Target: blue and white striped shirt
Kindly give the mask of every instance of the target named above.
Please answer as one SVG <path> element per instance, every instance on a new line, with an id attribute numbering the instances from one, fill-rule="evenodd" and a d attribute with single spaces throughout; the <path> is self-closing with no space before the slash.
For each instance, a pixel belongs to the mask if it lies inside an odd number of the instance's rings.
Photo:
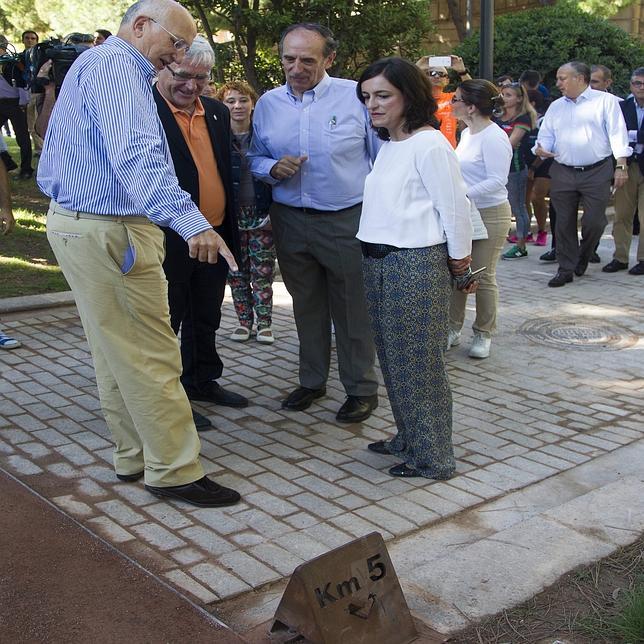
<path id="1" fill-rule="evenodd" d="M 112 36 L 100 47 L 91 48 L 77 59 L 67 73 L 50 119 L 38 171 L 37 182 L 41 190 L 63 207 L 71 210 L 106 215 L 146 215 L 156 224 L 170 227 L 186 239 L 211 227 L 187 193 L 180 188 L 174 171 L 165 136 L 151 91 L 151 80 L 156 72 L 152 64 L 136 49 L 120 38 Z"/>

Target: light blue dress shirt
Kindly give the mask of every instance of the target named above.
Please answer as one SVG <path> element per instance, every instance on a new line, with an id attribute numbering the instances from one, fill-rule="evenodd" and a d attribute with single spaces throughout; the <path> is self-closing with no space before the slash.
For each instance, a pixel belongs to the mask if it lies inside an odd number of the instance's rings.
<path id="1" fill-rule="evenodd" d="M 326 73 L 317 86 L 305 92 L 301 101 L 286 84 L 268 92 L 259 99 L 253 115 L 254 134 L 249 152 L 250 166 L 254 177 L 273 185 L 273 200 L 287 206 L 333 211 L 351 207 L 362 201 L 365 178 L 370 171 L 380 145 L 375 132 L 371 127 L 366 108 L 357 98 L 355 81 L 329 77 Z M 287 155 L 296 157 L 305 156 L 309 157 L 293 177 L 279 181 L 270 176 L 270 170 L 277 161 Z"/>
<path id="2" fill-rule="evenodd" d="M 147 215 L 154 223 L 172 228 L 185 239 L 211 228 L 188 194 L 179 187 L 163 130 L 151 91 L 151 81 L 156 72 L 149 60 L 127 42 L 113 35 L 99 47 L 91 48 L 76 60 L 66 75 L 49 123 L 37 175 L 37 183 L 44 193 L 69 210 L 108 215 Z"/>

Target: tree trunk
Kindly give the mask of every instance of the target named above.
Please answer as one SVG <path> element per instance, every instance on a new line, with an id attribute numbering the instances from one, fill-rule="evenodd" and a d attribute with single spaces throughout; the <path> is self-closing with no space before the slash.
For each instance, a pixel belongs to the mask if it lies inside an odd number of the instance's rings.
<path id="1" fill-rule="evenodd" d="M 455 26 L 460 43 L 467 37 L 467 31 L 461 10 L 459 0 L 447 0 L 450 15 Z"/>

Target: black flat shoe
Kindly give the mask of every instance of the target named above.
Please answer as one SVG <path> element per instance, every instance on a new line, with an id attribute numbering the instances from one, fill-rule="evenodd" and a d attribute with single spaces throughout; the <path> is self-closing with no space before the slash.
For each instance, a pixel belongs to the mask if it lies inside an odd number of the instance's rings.
<path id="1" fill-rule="evenodd" d="M 201 507 L 220 507 L 233 505 L 240 501 L 240 494 L 234 490 L 221 486 L 204 476 L 204 477 L 187 485 L 167 487 L 160 487 L 145 485 L 145 489 L 157 497 L 168 497 L 184 501 L 189 504 Z"/>
<path id="2" fill-rule="evenodd" d="M 640 261 L 628 271 L 629 274 L 634 275 L 644 275 L 644 260 L 643 260 L 641 261 Z"/>
<path id="3" fill-rule="evenodd" d="M 361 422 L 367 419 L 378 405 L 378 399 L 377 395 L 360 397 L 356 396 L 348 396 L 345 402 L 341 407 L 336 416 L 336 421 L 344 423 L 352 423 Z"/>
<path id="4" fill-rule="evenodd" d="M 548 262 L 552 262 L 556 261 L 556 251 L 554 248 L 544 253 L 539 257 L 540 261 Z"/>
<path id="5" fill-rule="evenodd" d="M 572 273 L 568 273 L 561 270 L 559 270 L 555 276 L 548 282 L 548 287 L 560 287 L 565 285 L 565 284 L 573 282 L 573 278 Z"/>
<path id="6" fill-rule="evenodd" d="M 116 474 L 117 478 L 121 481 L 126 482 L 136 482 L 144 476 L 144 470 L 133 474 Z"/>
<path id="7" fill-rule="evenodd" d="M 580 258 L 574 270 L 575 275 L 579 277 L 583 276 L 586 271 L 588 266 L 589 260 Z"/>
<path id="8" fill-rule="evenodd" d="M 193 421 L 198 432 L 205 431 L 209 429 L 213 426 L 211 421 L 205 416 L 201 414 L 193 409 L 192 412 Z"/>
<path id="9" fill-rule="evenodd" d="M 379 441 L 372 443 L 367 446 L 369 450 L 380 454 L 387 455 L 391 455 L 392 453 L 387 445 L 387 441 Z"/>
<path id="10" fill-rule="evenodd" d="M 249 403 L 247 398 L 236 393 L 225 389 L 216 382 L 213 381 L 198 389 L 190 387 L 185 387 L 186 393 L 190 400 L 210 402 L 218 405 L 239 408 L 247 407 Z"/>
<path id="11" fill-rule="evenodd" d="M 410 466 L 405 463 L 401 463 L 394 466 L 389 469 L 389 473 L 393 476 L 398 477 L 402 477 L 406 478 L 413 477 L 419 477 L 423 476 L 418 470 Z"/>
<path id="12" fill-rule="evenodd" d="M 282 409 L 293 411 L 302 411 L 308 408 L 317 399 L 323 397 L 326 393 L 326 388 L 312 389 L 304 387 L 298 387 L 297 389 L 293 390 L 281 404 Z"/>
<path id="13" fill-rule="evenodd" d="M 613 260 L 603 267 L 602 266 L 602 271 L 608 273 L 614 273 L 619 271 L 628 269 L 628 264 L 619 261 L 615 259 Z"/>
<path id="14" fill-rule="evenodd" d="M 590 256 L 588 261 L 591 263 L 599 263 L 601 262 L 601 258 L 600 257 L 595 250 Z"/>

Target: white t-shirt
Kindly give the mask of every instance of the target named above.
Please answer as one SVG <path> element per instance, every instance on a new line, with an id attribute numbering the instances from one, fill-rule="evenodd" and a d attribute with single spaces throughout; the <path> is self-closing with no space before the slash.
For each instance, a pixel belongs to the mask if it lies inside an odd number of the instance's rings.
<path id="1" fill-rule="evenodd" d="M 470 206 L 456 156 L 447 139 L 437 130 L 420 130 L 406 140 L 385 142 L 379 152 L 371 173 L 366 177 L 361 218 L 357 238 L 365 242 L 387 244 L 403 248 L 422 248 L 447 242 L 449 256 L 458 259 L 468 256 L 471 251 L 472 227 L 469 214 Z"/>
<path id="2" fill-rule="evenodd" d="M 491 123 L 479 132 L 472 134 L 469 128 L 463 130 L 460 141 L 456 149 L 456 154 L 459 160 L 462 174 L 467 188 L 468 197 L 472 199 L 477 208 L 485 208 L 499 205 L 507 200 L 508 196 L 506 187 L 513 151 L 507 135 L 496 123 Z"/>

